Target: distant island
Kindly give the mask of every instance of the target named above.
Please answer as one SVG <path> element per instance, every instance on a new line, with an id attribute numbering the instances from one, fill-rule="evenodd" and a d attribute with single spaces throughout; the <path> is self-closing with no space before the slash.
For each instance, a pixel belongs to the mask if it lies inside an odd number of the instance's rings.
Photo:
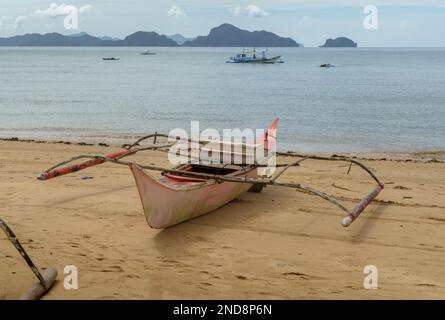
<path id="1" fill-rule="evenodd" d="M 174 41 L 179 45 L 181 45 L 187 41 L 191 41 L 197 38 L 192 37 L 194 38 L 189 38 L 182 36 L 184 35 L 179 34 L 176 34 L 172 35 L 167 35 L 168 38 Z"/>
<path id="2" fill-rule="evenodd" d="M 327 39 L 324 45 L 320 46 L 320 48 L 331 47 L 357 47 L 357 43 L 350 39 L 345 37 L 339 37 L 335 39 Z"/>
<path id="3" fill-rule="evenodd" d="M 151 32 L 139 31 L 132 34 L 123 39 L 119 39 L 110 37 L 98 37 L 92 36 L 84 32 L 70 35 L 63 35 L 58 33 L 38 34 L 28 34 L 6 38 L 0 38 L 0 46 L 81 46 L 90 47 L 94 46 L 101 47 L 130 47 L 134 46 L 153 47 L 175 47 L 179 46 L 196 47 L 299 47 L 300 45 L 292 39 L 281 37 L 273 33 L 266 31 L 249 31 L 240 29 L 230 24 L 222 24 L 221 26 L 211 29 L 210 33 L 206 36 L 202 36 L 195 38 L 186 38 L 179 34 L 168 36 L 159 34 L 153 31 Z"/>
<path id="4" fill-rule="evenodd" d="M 160 35 L 155 32 L 147 32 L 139 31 L 128 36 L 122 40 L 109 37 L 103 37 L 101 38 L 92 36 L 86 33 L 82 33 L 73 35 L 63 35 L 58 33 L 38 34 L 28 34 L 21 36 L 16 36 L 8 38 L 0 38 L 0 46 L 74 46 L 72 47 L 83 46 L 89 47 L 94 46 L 112 46 L 116 47 L 135 46 L 165 46 L 174 47 L 179 45 L 176 42 L 168 38 L 164 35 Z"/>
<path id="5" fill-rule="evenodd" d="M 107 46 L 118 46 L 122 47 L 127 46 L 140 46 L 161 47 L 174 47 L 179 45 L 173 40 L 164 35 L 161 35 L 155 32 L 150 32 L 138 31 L 126 37 L 125 39 L 116 41 L 102 41 L 102 45 Z"/>
<path id="6" fill-rule="evenodd" d="M 199 36 L 194 40 L 185 42 L 182 46 L 195 47 L 299 47 L 299 44 L 290 38 L 284 38 L 270 32 L 264 31 L 254 31 L 252 32 L 240 29 L 230 24 L 223 24 L 214 28 L 213 28 L 207 36 Z"/>

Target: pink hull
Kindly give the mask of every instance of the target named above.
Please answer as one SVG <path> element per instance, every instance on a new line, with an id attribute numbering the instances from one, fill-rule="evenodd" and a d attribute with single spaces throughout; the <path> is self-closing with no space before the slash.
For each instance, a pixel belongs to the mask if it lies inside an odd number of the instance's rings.
<path id="1" fill-rule="evenodd" d="M 248 190 L 252 186 L 251 184 L 227 182 L 217 183 L 213 180 L 195 179 L 189 179 L 189 181 L 177 181 L 167 178 L 156 179 L 144 171 L 139 166 L 132 164 L 130 168 L 133 174 L 139 192 L 147 222 L 153 228 L 160 229 L 172 226 L 196 217 L 203 215 L 220 207 L 235 199 Z M 248 173 L 247 177 L 256 177 L 256 169 Z"/>

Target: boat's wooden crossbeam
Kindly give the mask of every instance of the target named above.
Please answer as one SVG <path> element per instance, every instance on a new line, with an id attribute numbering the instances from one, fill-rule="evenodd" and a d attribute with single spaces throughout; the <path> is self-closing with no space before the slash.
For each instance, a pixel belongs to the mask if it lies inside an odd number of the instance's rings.
<path id="1" fill-rule="evenodd" d="M 81 155 L 72 158 L 59 163 L 48 169 L 43 172 L 37 179 L 44 181 L 60 176 L 68 174 L 75 172 L 97 165 L 104 163 L 106 158 L 118 160 L 128 156 L 136 154 L 137 152 L 151 150 L 159 150 L 171 147 L 174 144 L 167 144 L 163 145 L 154 145 L 146 147 L 136 148 L 125 150 L 127 149 L 111 154 L 110 154 L 105 157 L 101 156 Z M 65 167 L 58 169 L 60 167 L 81 159 L 91 159 L 88 161 L 77 165 L 73 165 L 69 167 Z"/>
<path id="2" fill-rule="evenodd" d="M 383 185 L 373 172 L 370 169 L 360 162 L 354 159 L 346 157 L 340 156 L 336 156 L 328 157 L 313 155 L 307 155 L 290 152 L 285 153 L 281 152 L 277 152 L 276 154 L 277 156 L 294 157 L 316 160 L 327 161 L 336 161 L 349 162 L 355 164 L 361 168 L 368 173 L 370 177 L 371 177 L 376 181 L 378 185 Z"/>

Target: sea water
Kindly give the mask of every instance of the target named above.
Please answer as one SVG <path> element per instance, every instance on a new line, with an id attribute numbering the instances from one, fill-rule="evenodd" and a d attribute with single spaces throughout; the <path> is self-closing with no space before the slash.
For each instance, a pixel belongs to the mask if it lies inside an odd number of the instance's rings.
<path id="1" fill-rule="evenodd" d="M 0 47 L 0 137 L 83 140 L 88 138 L 98 141 L 117 138 L 125 139 L 137 134 L 155 132 L 168 132 L 176 127 L 189 131 L 191 120 L 199 121 L 201 130 L 210 127 L 221 131 L 227 128 L 267 128 L 276 116 L 280 118 L 278 140 L 280 149 L 308 152 L 405 152 L 445 149 L 445 49 L 425 48 L 268 48 L 268 56 L 281 55 L 285 63 L 271 65 L 229 64 L 224 62 L 240 48 L 147 48 L 158 53 L 153 56 L 139 55 L 145 48 L 22 48 Z M 103 61 L 102 57 L 117 57 L 120 61 Z M 332 63 L 333 68 L 319 68 L 322 63 Z"/>

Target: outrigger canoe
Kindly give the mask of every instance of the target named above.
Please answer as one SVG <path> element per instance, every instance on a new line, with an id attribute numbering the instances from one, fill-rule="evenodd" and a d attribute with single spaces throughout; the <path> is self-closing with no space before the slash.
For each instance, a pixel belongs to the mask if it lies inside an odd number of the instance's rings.
<path id="1" fill-rule="evenodd" d="M 255 150 L 262 150 L 267 156 L 262 163 L 247 164 L 244 157 L 242 163 L 219 163 L 207 165 L 190 161 L 172 168 L 167 168 L 150 165 L 145 165 L 122 160 L 123 158 L 141 151 L 153 150 L 166 152 L 177 143 L 185 143 L 177 140 L 172 143 L 157 143 L 157 138 L 169 138 L 168 135 L 155 133 L 143 137 L 131 145 L 125 145 L 123 150 L 105 156 L 89 155 L 81 155 L 58 164 L 39 175 L 38 179 L 43 181 L 74 172 L 107 162 L 128 166 L 132 172 L 141 200 L 147 222 L 153 228 L 161 229 L 169 227 L 213 211 L 232 201 L 248 191 L 260 192 L 264 186 L 274 186 L 291 188 L 320 197 L 342 209 L 346 213 L 341 223 L 345 227 L 349 226 L 379 194 L 385 186 L 366 166 L 354 159 L 343 157 L 323 157 L 315 155 L 302 155 L 291 152 L 286 153 L 270 152 L 274 149 L 278 119 L 276 119 L 260 141 L 253 146 Z M 299 166 L 302 162 L 310 159 L 326 161 L 344 161 L 356 165 L 365 171 L 376 183 L 376 187 L 351 210 L 339 202 L 332 196 L 309 186 L 297 183 L 285 183 L 277 181 L 288 169 Z M 259 170 L 267 166 L 266 161 L 277 155 L 296 158 L 296 160 L 286 163 L 276 164 L 275 168 L 282 168 L 272 175 L 264 175 L 264 170 L 259 176 Z M 65 167 L 61 166 L 82 159 L 90 159 L 79 164 Z M 143 147 L 139 144 L 149 139 L 153 139 L 153 144 Z M 151 175 L 149 171 L 157 171 L 162 173 L 161 178 Z M 204 150 L 210 141 L 200 142 L 200 150 Z M 243 150 L 248 149 L 249 145 L 243 145 Z M 230 156 L 234 156 L 234 151 L 230 151 Z"/>

